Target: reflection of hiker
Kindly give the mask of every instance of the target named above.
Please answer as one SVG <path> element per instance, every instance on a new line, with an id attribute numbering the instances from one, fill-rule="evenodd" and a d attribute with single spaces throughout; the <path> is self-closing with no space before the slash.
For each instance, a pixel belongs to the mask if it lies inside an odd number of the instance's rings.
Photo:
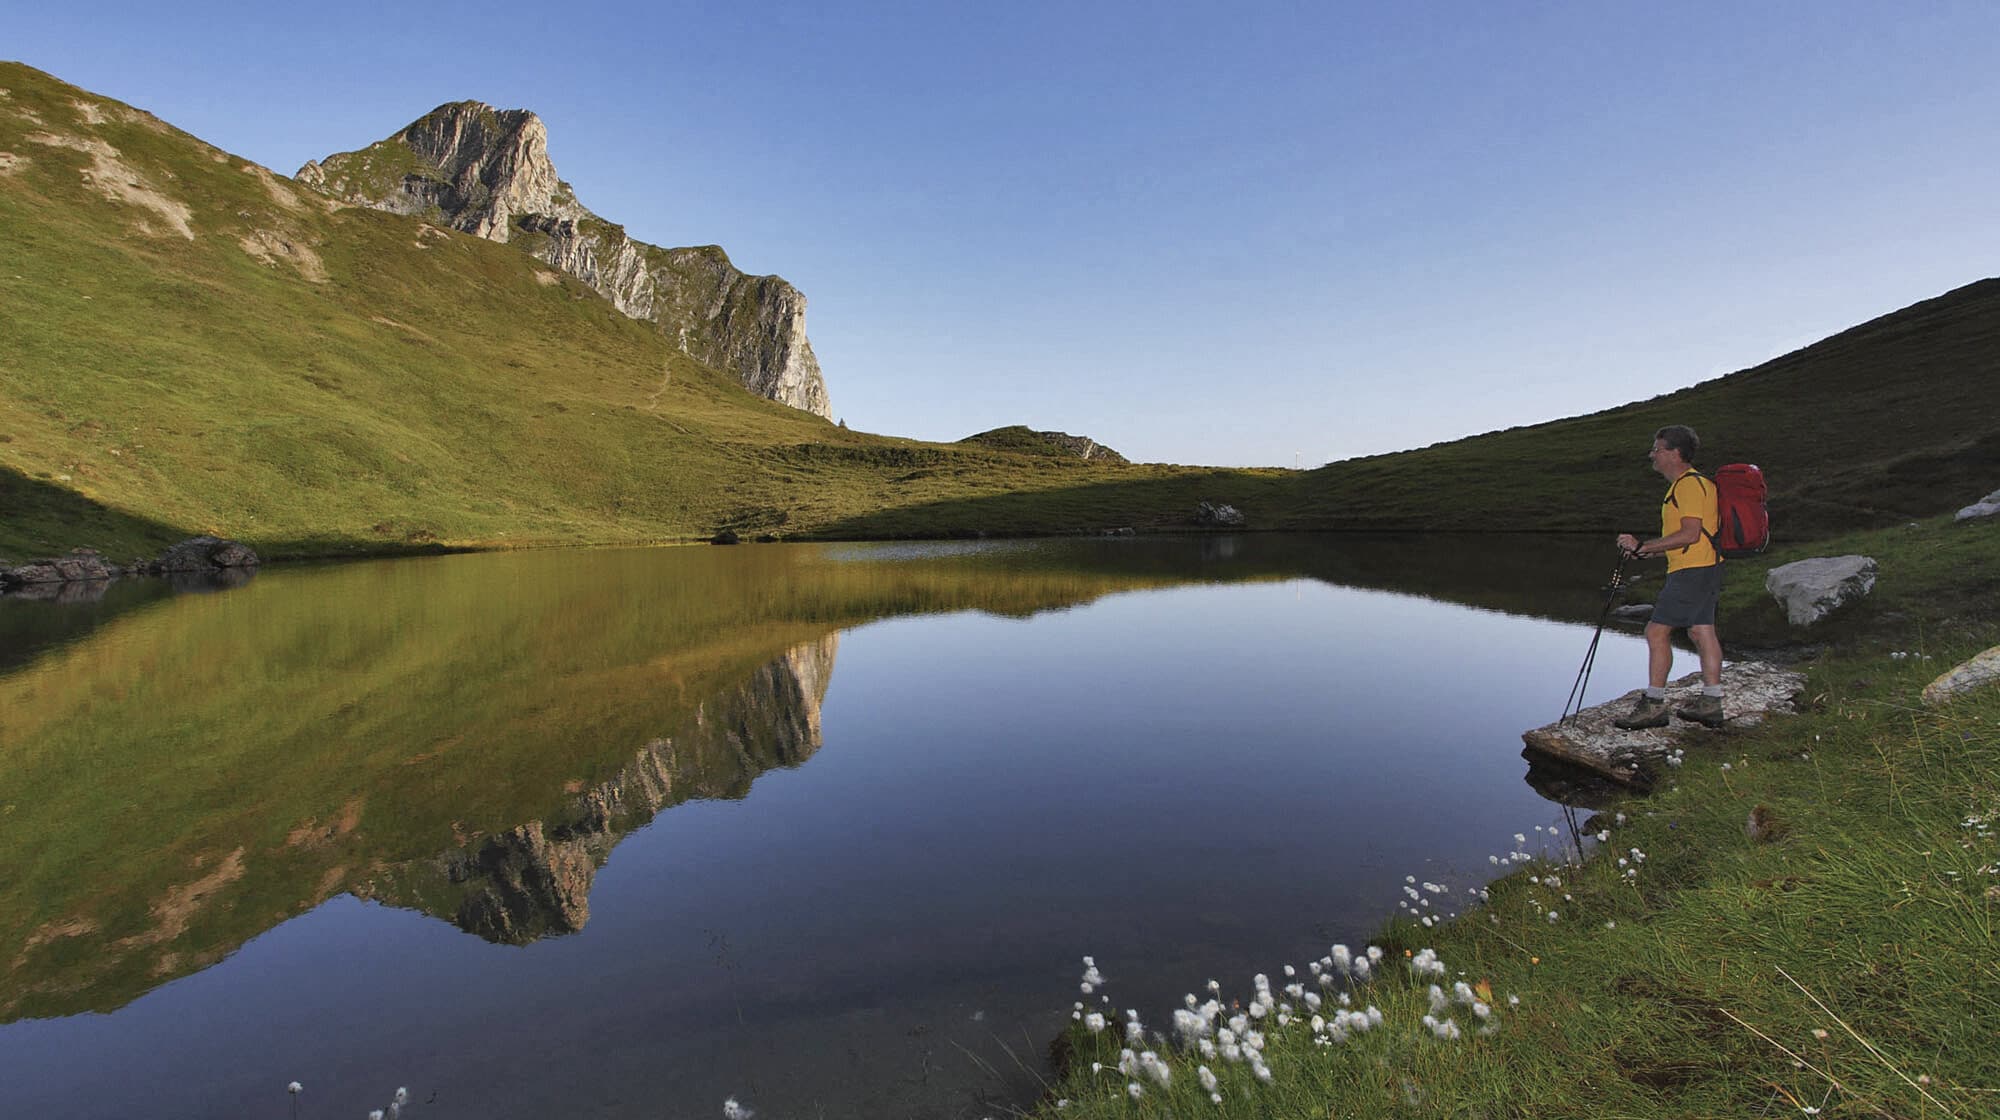
<path id="1" fill-rule="evenodd" d="M 1661 508 L 1661 537 L 1642 542 L 1628 532 L 1617 537 L 1618 548 L 1642 556 L 1666 555 L 1669 571 L 1645 631 L 1649 652 L 1648 687 L 1629 713 L 1613 722 L 1623 729 L 1658 728 L 1670 723 L 1664 688 L 1672 665 L 1671 631 L 1685 626 L 1699 655 L 1704 688 L 1698 701 L 1675 709 L 1673 714 L 1714 728 L 1722 724 L 1721 646 L 1715 627 L 1715 612 L 1722 580 L 1721 561 L 1710 536 L 1721 526 L 1714 483 L 1696 472 L 1690 463 L 1700 443 L 1692 428 L 1675 424 L 1658 430 L 1649 456 L 1652 467 L 1671 483 Z"/>

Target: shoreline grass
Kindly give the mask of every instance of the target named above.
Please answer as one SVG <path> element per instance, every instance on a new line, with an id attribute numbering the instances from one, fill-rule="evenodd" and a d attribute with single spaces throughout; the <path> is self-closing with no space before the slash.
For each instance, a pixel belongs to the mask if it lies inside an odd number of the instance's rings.
<path id="1" fill-rule="evenodd" d="M 1963 640 L 1943 648 L 1825 654 L 1808 666 L 1810 710 L 1745 730 L 1698 737 L 1655 794 L 1605 813 L 1603 839 L 1580 867 L 1535 862 L 1489 884 L 1486 901 L 1432 930 L 1407 917 L 1388 923 L 1374 942 L 1387 950 L 1386 975 L 1351 989 L 1354 1007 L 1379 1006 L 1383 1025 L 1333 1044 L 1317 1041 L 1309 1008 L 1292 998 L 1284 1027 L 1264 1027 L 1265 1084 L 1248 1063 L 1205 1059 L 1199 1049 L 1168 1046 L 1149 1023 L 1140 1043 L 1126 1042 L 1120 1008 L 1102 1034 L 1074 1025 L 1062 1043 L 1072 1053 L 1040 1116 L 1417 1116 L 1656 1117 L 1782 1115 L 1969 1117 L 2000 1113 L 2000 688 L 1989 688 L 1933 710 L 1916 699 L 1924 683 L 1978 649 Z M 1408 964 L 1429 948 L 1445 963 L 1443 976 L 1415 976 Z M 1171 1072 L 1166 1086 L 1140 1069 L 1135 1053 L 1152 1050 Z M 1488 1019 L 1450 992 L 1456 982 L 1485 995 Z M 1459 1038 L 1440 1038 L 1423 1016 L 1454 1022 Z M 1204 1064 L 1219 1080 L 1216 1102 L 1200 1082 Z M 1253 999 L 1239 979 L 1223 995 Z"/>

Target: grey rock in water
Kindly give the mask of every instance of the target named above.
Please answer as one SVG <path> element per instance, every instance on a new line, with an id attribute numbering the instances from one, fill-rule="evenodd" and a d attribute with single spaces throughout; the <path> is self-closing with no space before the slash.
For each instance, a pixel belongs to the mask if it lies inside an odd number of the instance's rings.
<path id="1" fill-rule="evenodd" d="M 387 139 L 360 151 L 335 154 L 300 167 L 297 180 L 334 198 L 372 208 L 423 217 L 482 238 L 515 245 L 539 260 L 580 280 L 630 318 L 652 321 L 690 357 L 736 376 L 753 393 L 831 419 L 832 411 L 823 376 L 805 331 L 805 296 L 778 276 L 747 276 L 716 246 L 667 249 L 635 240 L 579 203 L 571 186 L 560 179 L 548 155 L 546 125 L 527 110 L 498 111 L 483 103 L 468 101 L 444 104 Z"/>
<path id="2" fill-rule="evenodd" d="M 1866 596 L 1874 586 L 1878 565 L 1872 557 L 1857 555 L 1806 559 L 1774 568 L 1767 574 L 1766 589 L 1784 608 L 1791 625 L 1810 626 L 1845 604 Z"/>
<path id="3" fill-rule="evenodd" d="M 156 574 L 202 572 L 258 566 L 260 559 L 253 550 L 239 542 L 203 535 L 183 541 L 168 548 L 155 560 L 139 566 L 145 572 Z"/>
<path id="4" fill-rule="evenodd" d="M 106 582 L 120 575 L 118 567 L 108 562 L 95 549 L 79 548 L 62 557 L 37 559 L 9 568 L 0 568 L 0 587 L 13 588 L 41 585 Z"/>
<path id="5" fill-rule="evenodd" d="M 1922 690 L 1923 703 L 1934 706 L 1945 703 L 1963 693 L 2000 684 L 2000 645 L 1988 649 L 1939 676 Z"/>
<path id="6" fill-rule="evenodd" d="M 1995 490 L 1976 503 L 1960 509 L 1955 516 L 1955 520 L 1961 521 L 1992 516 L 2000 513 L 2000 490 Z"/>
<path id="7" fill-rule="evenodd" d="M 1621 622 L 1636 623 L 1644 623 L 1651 619 L 1655 604 L 1649 603 L 1631 603 L 1614 608 L 1611 612 L 1611 617 Z"/>
<path id="8" fill-rule="evenodd" d="M 1234 507 L 1227 504 L 1203 501 L 1197 504 L 1194 515 L 1195 524 L 1206 527 L 1242 527 L 1245 523 L 1245 516 Z"/>

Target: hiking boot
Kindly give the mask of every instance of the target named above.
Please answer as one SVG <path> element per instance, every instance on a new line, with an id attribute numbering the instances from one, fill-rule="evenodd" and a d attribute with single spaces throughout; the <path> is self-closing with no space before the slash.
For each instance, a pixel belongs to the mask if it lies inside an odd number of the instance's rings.
<path id="1" fill-rule="evenodd" d="M 1619 729 L 1634 730 L 1667 727 L 1670 721 L 1668 709 L 1664 699 L 1653 699 L 1642 694 L 1627 715 L 1614 720 L 1613 725 Z"/>
<path id="2" fill-rule="evenodd" d="M 1721 727 L 1726 720 L 1721 697 L 1703 694 L 1692 702 L 1675 708 L 1673 714 L 1681 719 L 1700 723 L 1709 728 Z"/>

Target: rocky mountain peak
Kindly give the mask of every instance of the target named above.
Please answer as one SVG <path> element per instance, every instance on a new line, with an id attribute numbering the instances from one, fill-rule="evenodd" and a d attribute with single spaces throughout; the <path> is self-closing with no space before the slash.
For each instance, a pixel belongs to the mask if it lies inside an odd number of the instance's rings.
<path id="1" fill-rule="evenodd" d="M 833 415 L 824 380 L 804 330 L 805 297 L 779 276 L 747 277 L 717 248 L 664 249 L 630 239 L 621 228 L 582 207 L 547 155 L 547 129 L 535 112 L 497 109 L 476 100 L 440 105 L 395 134 L 360 151 L 336 154 L 302 166 L 296 178 L 323 193 L 358 205 L 415 215 L 494 241 L 510 243 L 584 282 L 629 317 L 652 321 L 689 356 L 735 376 L 753 393 L 829 418 Z"/>
<path id="2" fill-rule="evenodd" d="M 547 152 L 547 128 L 537 115 L 527 110 L 496 110 L 482 102 L 464 101 L 442 105 L 391 137 L 431 164 L 450 185 L 460 204 L 452 224 L 476 235 L 505 243 L 515 214 L 547 214 L 574 219 L 586 213 L 557 174 Z"/>

